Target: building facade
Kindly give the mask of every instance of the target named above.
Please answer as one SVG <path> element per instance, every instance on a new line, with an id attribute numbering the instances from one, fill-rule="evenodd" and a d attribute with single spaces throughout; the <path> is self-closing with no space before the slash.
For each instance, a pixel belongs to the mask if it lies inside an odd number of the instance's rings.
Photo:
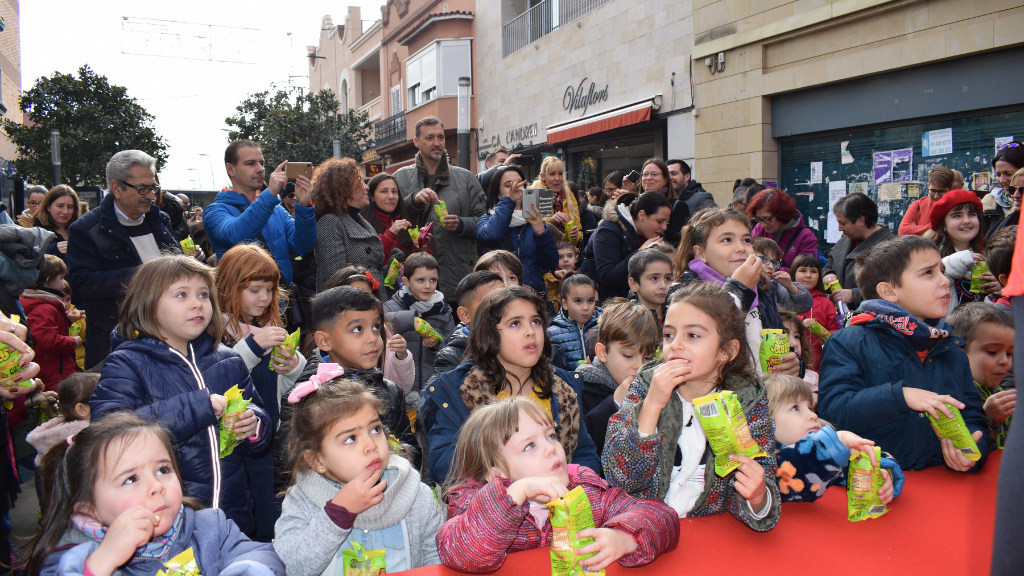
<path id="1" fill-rule="evenodd" d="M 0 18 L 3 22 L 0 26 L 0 116 L 21 124 L 25 118 L 19 104 L 22 86 L 21 81 L 20 10 L 19 0 L 0 0 Z M 22 199 L 14 197 L 16 181 L 14 170 L 14 161 L 17 155 L 16 148 L 3 131 L 0 131 L 0 196 L 6 205 L 13 210 L 21 207 Z"/>
<path id="2" fill-rule="evenodd" d="M 771 0 L 761 1 L 695 0 L 693 61 L 696 105 L 696 173 L 720 203 L 730 200 L 733 181 L 748 176 L 774 183 L 795 197 L 808 226 L 816 231 L 824 246 L 840 238 L 829 208 L 845 193 L 866 192 L 879 203 L 880 221 L 895 231 L 908 204 L 927 192 L 927 171 L 939 164 L 961 171 L 968 187 L 983 195 L 989 189 L 991 162 L 998 147 L 1012 140 L 1024 140 L 1024 102 L 1019 95 L 1023 86 L 1011 68 L 1024 53 L 1018 28 L 1024 21 L 1024 2 L 1017 0 Z"/>
<path id="3" fill-rule="evenodd" d="M 543 155 L 558 154 L 566 163 L 566 178 L 577 182 L 583 188 L 601 184 L 605 175 L 615 170 L 639 170 L 648 157 L 694 159 L 690 54 L 693 44 L 693 21 L 691 3 L 674 0 L 542 0 L 502 0 L 498 7 L 478 14 L 479 120 L 477 127 L 477 160 L 481 162 L 492 149 L 505 148 L 524 155 L 523 164 L 535 177 Z"/>

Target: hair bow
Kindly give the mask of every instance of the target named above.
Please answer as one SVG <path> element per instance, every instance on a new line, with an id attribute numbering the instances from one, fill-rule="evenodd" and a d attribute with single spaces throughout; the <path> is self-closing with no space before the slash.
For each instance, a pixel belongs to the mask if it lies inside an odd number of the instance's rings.
<path id="1" fill-rule="evenodd" d="M 375 291 L 379 289 L 380 284 L 373 276 L 369 271 L 365 272 L 365 276 L 370 285 L 372 290 Z"/>
<path id="2" fill-rule="evenodd" d="M 339 364 L 333 363 L 322 363 L 318 365 L 317 373 L 308 380 L 297 385 L 288 396 L 288 403 L 298 403 L 302 398 L 315 391 L 323 384 L 344 374 L 344 370 Z"/>

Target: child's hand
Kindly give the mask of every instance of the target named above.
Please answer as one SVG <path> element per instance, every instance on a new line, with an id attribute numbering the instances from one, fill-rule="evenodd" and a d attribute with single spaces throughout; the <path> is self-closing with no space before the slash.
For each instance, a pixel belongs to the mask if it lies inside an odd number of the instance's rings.
<path id="1" fill-rule="evenodd" d="M 987 399 L 984 404 L 984 409 L 986 416 L 997 423 L 1001 423 L 1014 414 L 1015 409 L 1016 389 L 1009 389 L 994 394 Z"/>
<path id="2" fill-rule="evenodd" d="M 341 488 L 332 500 L 334 504 L 341 506 L 351 513 L 359 514 L 382 501 L 384 496 L 383 492 L 387 485 L 387 479 L 380 479 L 387 465 L 382 465 L 378 470 L 366 470 L 356 478 Z"/>
<path id="3" fill-rule="evenodd" d="M 962 411 L 966 406 L 958 400 L 948 395 L 940 395 L 930 391 L 922 389 L 904 387 L 903 392 L 905 401 L 910 409 L 920 412 L 926 412 L 934 418 L 938 418 L 939 411 L 947 418 L 952 418 L 952 414 L 945 405 L 947 403 L 955 406 Z"/>
<path id="4" fill-rule="evenodd" d="M 620 407 L 631 385 L 635 378 L 635 376 L 631 376 L 624 379 L 622 383 L 620 383 L 613 394 L 615 401 Z"/>
<path id="5" fill-rule="evenodd" d="M 543 503 L 548 503 L 564 495 L 569 491 L 560 479 L 551 477 L 527 477 L 512 483 L 507 490 L 507 493 L 517 505 L 521 505 L 528 499 L 533 499 Z"/>
<path id="6" fill-rule="evenodd" d="M 861 451 L 868 455 L 873 466 L 877 465 L 875 458 L 875 452 L 873 448 L 875 444 L 873 441 L 864 439 L 853 433 L 846 431 L 837 431 L 837 435 L 839 439 L 851 452 L 851 456 L 855 455 Z"/>
<path id="7" fill-rule="evenodd" d="M 557 279 L 562 280 L 569 274 L 575 271 L 571 269 L 567 269 L 565 270 L 556 270 L 552 273 Z"/>
<path id="8" fill-rule="evenodd" d="M 739 266 L 733 273 L 731 277 L 746 286 L 752 290 L 756 287 L 760 279 L 762 266 L 761 260 L 755 255 L 751 254 L 744 263 Z"/>
<path id="9" fill-rule="evenodd" d="M 576 555 L 582 555 L 597 552 L 594 556 L 580 560 L 580 565 L 588 567 L 588 572 L 595 572 L 605 568 L 625 555 L 634 552 L 638 546 L 633 536 L 621 530 L 606 528 L 589 528 L 579 532 L 576 537 L 581 538 L 593 537 L 595 541 L 593 543 L 575 550 Z"/>
<path id="10" fill-rule="evenodd" d="M 837 304 L 840 301 L 844 302 L 849 305 L 853 303 L 853 294 L 851 289 L 842 289 L 832 293 L 831 297 L 830 297 L 833 302 Z"/>
<path id="11" fill-rule="evenodd" d="M 387 346 L 395 355 L 398 360 L 403 360 L 408 356 L 407 347 L 407 342 L 401 334 L 394 334 L 387 342 Z"/>
<path id="12" fill-rule="evenodd" d="M 763 467 L 756 461 L 746 456 L 730 455 L 730 460 L 741 463 L 740 467 L 735 470 L 735 477 L 734 488 L 739 495 L 749 502 L 751 509 L 755 512 L 760 511 L 764 506 L 767 496 Z"/>
<path id="13" fill-rule="evenodd" d="M 942 439 L 941 443 L 944 460 L 948 467 L 954 470 L 963 472 L 969 470 L 975 466 L 976 462 L 969 459 L 958 449 L 954 447 L 953 441 L 946 439 Z M 975 442 L 979 441 L 983 435 L 983 431 L 976 431 L 971 435 Z"/>
<path id="14" fill-rule="evenodd" d="M 442 341 L 431 337 L 421 338 L 422 345 L 428 348 L 432 349 L 437 348 L 440 344 Z"/>
<path id="15" fill-rule="evenodd" d="M 237 438 L 248 438 L 254 434 L 256 429 L 258 420 L 252 410 L 247 410 L 237 417 L 234 428 Z"/>
<path id="16" fill-rule="evenodd" d="M 69 323 L 73 323 L 84 318 L 85 318 L 85 312 L 81 310 L 69 310 L 66 315 Z"/>
<path id="17" fill-rule="evenodd" d="M 210 398 L 212 407 L 215 413 L 216 418 L 222 417 L 226 408 L 227 401 L 225 396 L 211 393 Z"/>
<path id="18" fill-rule="evenodd" d="M 265 328 L 254 335 L 254 339 L 259 346 L 265 350 L 278 346 L 288 337 L 287 331 L 281 327 L 274 326 Z"/>
<path id="19" fill-rule="evenodd" d="M 776 281 L 791 293 L 795 293 L 798 292 L 798 288 L 795 287 L 792 281 L 792 279 L 789 273 L 784 271 L 776 271 L 773 276 Z"/>
<path id="20" fill-rule="evenodd" d="M 803 326 L 807 328 L 807 329 L 811 329 L 813 327 L 815 320 L 812 318 L 807 318 L 802 321 Z"/>
<path id="21" fill-rule="evenodd" d="M 287 356 L 283 357 L 277 354 L 272 354 L 272 360 L 275 372 L 279 374 L 286 374 L 294 370 L 299 363 L 299 356 L 297 352 L 294 352 Z"/>
<path id="22" fill-rule="evenodd" d="M 667 361 L 655 369 L 648 394 L 645 400 L 645 406 L 650 403 L 660 412 L 668 403 L 675 389 L 685 383 L 692 370 L 691 364 L 687 360 L 677 359 Z"/>
<path id="23" fill-rule="evenodd" d="M 894 496 L 894 489 L 891 476 L 888 470 L 883 469 L 881 472 L 884 479 L 884 482 L 882 486 L 879 490 L 879 495 L 881 500 L 884 505 L 888 505 L 892 500 Z"/>
<path id="24" fill-rule="evenodd" d="M 781 363 L 771 368 L 773 373 L 790 375 L 799 377 L 799 372 L 800 368 L 799 359 L 796 352 L 791 351 L 782 357 Z"/>
<path id="25" fill-rule="evenodd" d="M 129 561 L 133 556 L 137 548 L 145 544 L 153 537 L 155 528 L 159 525 L 160 518 L 139 504 L 127 509 L 114 519 L 98 547 L 86 560 L 88 570 L 96 576 L 110 576 L 116 569 Z"/>

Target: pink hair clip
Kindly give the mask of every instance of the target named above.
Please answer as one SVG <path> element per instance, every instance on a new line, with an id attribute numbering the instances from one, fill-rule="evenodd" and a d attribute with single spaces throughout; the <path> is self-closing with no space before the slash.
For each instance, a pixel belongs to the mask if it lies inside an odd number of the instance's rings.
<path id="1" fill-rule="evenodd" d="M 70 446 L 73 444 L 73 435 L 67 437 L 66 441 L 69 447 Z"/>
<path id="2" fill-rule="evenodd" d="M 339 364 L 333 363 L 322 363 L 318 365 L 317 373 L 308 380 L 297 385 L 288 396 L 288 403 L 297 403 L 306 396 L 319 388 L 322 384 L 327 382 L 344 374 L 344 370 Z"/>

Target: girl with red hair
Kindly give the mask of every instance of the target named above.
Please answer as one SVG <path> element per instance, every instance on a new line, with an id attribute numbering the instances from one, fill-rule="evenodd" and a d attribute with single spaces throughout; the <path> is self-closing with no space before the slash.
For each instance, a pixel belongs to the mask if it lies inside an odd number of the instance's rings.
<path id="1" fill-rule="evenodd" d="M 811 230 L 804 225 L 802 214 L 797 210 L 795 200 L 785 192 L 775 188 L 768 188 L 756 194 L 747 206 L 747 215 L 756 223 L 750 235 L 755 238 L 760 237 L 771 238 L 778 243 L 783 253 L 781 270 L 788 272 L 795 258 L 801 254 L 817 255 L 817 238 Z"/>

